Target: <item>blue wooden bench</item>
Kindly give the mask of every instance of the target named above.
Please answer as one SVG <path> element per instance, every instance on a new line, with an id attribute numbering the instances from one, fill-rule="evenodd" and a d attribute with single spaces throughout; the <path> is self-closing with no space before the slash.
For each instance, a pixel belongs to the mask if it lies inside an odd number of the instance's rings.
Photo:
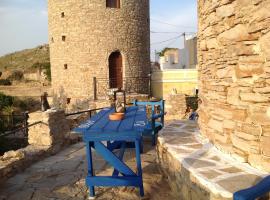
<path id="1" fill-rule="evenodd" d="M 239 192 L 234 193 L 233 198 L 234 196 L 234 200 L 254 200 L 258 198 L 262 197 L 268 193 L 270 192 L 270 176 L 268 176 L 263 179 L 257 184 L 256 185 L 246 189 L 238 191 Z"/>
<path id="2" fill-rule="evenodd" d="M 158 101 L 154 102 L 148 102 L 138 101 L 136 100 L 132 103 L 136 106 L 151 106 L 151 117 L 149 121 L 144 130 L 143 135 L 149 136 L 149 134 L 152 138 L 152 144 L 153 146 L 156 145 L 157 135 L 160 130 L 164 127 L 165 108 L 165 101 L 163 100 Z M 158 107 L 159 109 L 159 113 L 156 112 L 156 108 Z M 158 120 L 160 121 L 157 121 Z"/>

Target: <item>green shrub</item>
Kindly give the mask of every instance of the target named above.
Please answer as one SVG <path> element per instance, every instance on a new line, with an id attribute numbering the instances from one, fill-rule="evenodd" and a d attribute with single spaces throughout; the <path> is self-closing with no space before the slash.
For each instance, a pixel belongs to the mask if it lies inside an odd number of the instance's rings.
<path id="1" fill-rule="evenodd" d="M 198 96 L 188 96 L 187 98 L 186 96 L 186 101 L 187 107 L 189 107 L 193 109 L 193 110 L 197 110 L 198 108 Z"/>
<path id="2" fill-rule="evenodd" d="M 13 71 L 12 74 L 7 78 L 10 80 L 21 81 L 23 78 L 23 72 L 18 70 Z"/>
<path id="3" fill-rule="evenodd" d="M 8 86 L 13 84 L 12 83 L 10 80 L 6 79 L 0 79 L 0 85 Z"/>
<path id="4" fill-rule="evenodd" d="M 3 108 L 8 106 L 12 106 L 13 105 L 13 101 L 14 101 L 13 97 L 5 95 L 6 94 L 0 93 L 0 110 L 1 112 Z"/>
<path id="5" fill-rule="evenodd" d="M 45 70 L 46 68 L 46 72 L 45 73 L 48 80 L 51 81 L 51 67 L 49 62 L 48 65 L 47 64 Z"/>
<path id="6" fill-rule="evenodd" d="M 32 68 L 36 69 L 45 70 L 45 73 L 48 80 L 51 81 L 51 66 L 49 62 L 42 63 L 36 62 L 38 63 L 34 63 L 32 66 Z"/>

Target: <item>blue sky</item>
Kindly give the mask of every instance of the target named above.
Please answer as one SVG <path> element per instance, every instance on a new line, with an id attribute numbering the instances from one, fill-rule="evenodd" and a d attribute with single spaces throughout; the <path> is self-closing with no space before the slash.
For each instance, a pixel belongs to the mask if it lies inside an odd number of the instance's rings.
<path id="1" fill-rule="evenodd" d="M 0 0 L 0 56 L 12 52 L 27 48 L 31 48 L 41 44 L 48 43 L 47 8 L 47 0 Z M 182 32 L 196 32 L 197 20 L 197 9 L 196 0 L 151 0 L 151 49 L 152 59 L 155 50 L 159 51 L 167 46 L 182 48 L 183 46 L 183 40 L 180 36 Z M 159 43 L 166 40 L 169 42 Z"/>

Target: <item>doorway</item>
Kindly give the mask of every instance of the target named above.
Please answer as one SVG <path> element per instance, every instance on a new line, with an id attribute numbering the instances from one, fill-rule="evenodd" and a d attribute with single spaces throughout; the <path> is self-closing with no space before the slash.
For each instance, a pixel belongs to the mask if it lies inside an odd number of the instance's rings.
<path id="1" fill-rule="evenodd" d="M 118 51 L 116 51 L 112 53 L 111 54 L 109 57 L 109 84 L 110 88 L 123 88 L 123 71 L 122 56 L 120 52 Z"/>

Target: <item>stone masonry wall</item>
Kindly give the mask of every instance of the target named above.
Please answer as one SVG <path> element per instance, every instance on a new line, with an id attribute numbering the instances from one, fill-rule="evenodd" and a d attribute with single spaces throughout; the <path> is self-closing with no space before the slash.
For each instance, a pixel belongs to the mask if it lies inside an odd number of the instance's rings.
<path id="1" fill-rule="evenodd" d="M 166 95 L 168 96 L 164 99 L 166 100 L 165 104 L 166 116 L 166 120 L 176 119 L 180 119 L 184 118 L 184 117 L 186 113 L 187 107 L 186 102 L 186 98 L 185 94 L 169 94 L 171 95 Z"/>
<path id="2" fill-rule="evenodd" d="M 149 0 L 121 0 L 121 8 L 106 8 L 106 0 L 65 0 L 48 0 L 49 31 L 50 55 L 52 70 L 52 84 L 54 93 L 67 96 L 67 98 L 71 98 L 71 104 L 74 98 L 88 98 L 93 96 L 93 77 L 109 79 L 109 67 L 108 59 L 111 53 L 117 50 L 121 52 L 123 59 L 123 77 L 147 77 L 150 71 L 150 30 L 149 7 Z M 142 93 L 147 93 L 149 89 L 147 85 L 141 84 L 135 92 Z"/>
<path id="3" fill-rule="evenodd" d="M 66 118 L 63 110 L 57 110 L 51 109 L 44 112 L 38 112 L 30 113 L 28 123 L 33 124 L 37 122 L 42 122 L 29 128 L 28 137 L 28 141 L 29 145 L 27 147 L 14 151 L 10 151 L 6 152 L 3 156 L 0 156 L 0 184 L 4 182 L 8 178 L 12 176 L 17 173 L 22 171 L 33 163 L 43 158 L 54 154 L 60 150 L 65 146 L 75 142 L 79 141 L 77 134 L 70 133 L 70 129 L 69 124 Z"/>
<path id="4" fill-rule="evenodd" d="M 270 171 L 270 25 L 270 0 L 198 0 L 199 12 L 198 53 L 200 81 L 200 95 L 202 102 L 200 109 L 200 117 L 199 122 L 202 134 L 210 139 L 217 147 L 244 162 L 248 162 L 253 166 Z"/>

